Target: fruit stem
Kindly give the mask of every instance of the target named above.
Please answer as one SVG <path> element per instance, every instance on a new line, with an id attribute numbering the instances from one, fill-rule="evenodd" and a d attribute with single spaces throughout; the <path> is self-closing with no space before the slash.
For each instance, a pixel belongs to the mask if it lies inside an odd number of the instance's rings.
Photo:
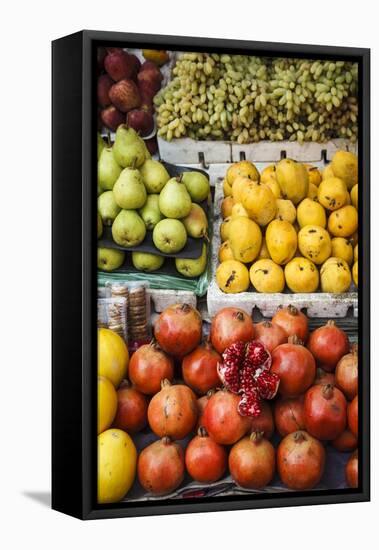
<path id="1" fill-rule="evenodd" d="M 176 179 L 177 182 L 180 183 L 182 182 L 183 174 L 181 174 L 177 176 Z"/>
<path id="2" fill-rule="evenodd" d="M 263 326 L 266 328 L 270 328 L 272 327 L 272 323 L 269 321 L 267 320 L 263 322 L 262 325 Z"/>
<path id="3" fill-rule="evenodd" d="M 171 386 L 171 382 L 166 378 L 161 381 L 161 389 L 163 389 L 163 388 Z"/>
<path id="4" fill-rule="evenodd" d="M 206 427 L 200 426 L 198 430 L 198 433 L 197 433 L 199 437 L 208 437 L 208 434 L 206 429 L 204 428 Z"/>
<path id="5" fill-rule="evenodd" d="M 253 431 L 250 436 L 250 440 L 255 443 L 259 443 L 262 440 L 264 433 L 263 431 Z"/>
<path id="6" fill-rule="evenodd" d="M 119 387 L 120 389 L 123 388 L 127 388 L 131 387 L 131 385 L 129 381 L 130 380 L 124 379 L 121 383 Z"/>
<path id="7" fill-rule="evenodd" d="M 334 327 L 335 325 L 335 321 L 333 320 L 328 320 L 326 324 L 326 326 L 330 327 Z"/>
<path id="8" fill-rule="evenodd" d="M 293 438 L 294 436 L 294 441 L 297 443 L 301 443 L 301 442 L 306 440 L 306 437 L 303 431 L 297 431 L 296 433 L 295 431 Z"/>
<path id="9" fill-rule="evenodd" d="M 334 391 L 333 390 L 333 386 L 332 384 L 328 384 L 324 386 L 323 391 L 323 397 L 328 400 L 332 398 L 333 396 Z"/>
<path id="10" fill-rule="evenodd" d="M 168 445 L 172 442 L 171 441 L 170 437 L 166 436 L 162 437 L 162 440 L 161 440 L 164 445 Z"/>
<path id="11" fill-rule="evenodd" d="M 291 335 L 288 339 L 288 343 L 296 345 L 304 345 L 304 342 L 295 334 L 296 335 Z"/>
<path id="12" fill-rule="evenodd" d="M 110 149 L 111 145 L 111 137 L 110 132 L 111 131 L 107 130 L 107 140 L 108 146 Z"/>
<path id="13" fill-rule="evenodd" d="M 297 308 L 294 306 L 290 304 L 288 307 L 288 311 L 291 315 L 295 316 L 299 313 Z"/>

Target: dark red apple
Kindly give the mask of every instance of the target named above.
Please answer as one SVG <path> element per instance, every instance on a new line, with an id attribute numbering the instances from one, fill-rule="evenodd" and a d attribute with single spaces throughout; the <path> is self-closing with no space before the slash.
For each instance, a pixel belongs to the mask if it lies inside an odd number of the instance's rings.
<path id="1" fill-rule="evenodd" d="M 130 78 L 135 75 L 136 69 L 136 57 L 129 54 L 125 51 L 121 49 L 112 49 L 112 51 L 108 53 L 104 60 L 104 67 L 109 76 L 116 82 L 126 78 Z"/>
<path id="2" fill-rule="evenodd" d="M 123 48 L 119 47 L 105 47 L 107 53 L 112 53 L 122 51 L 124 51 Z"/>
<path id="3" fill-rule="evenodd" d="M 144 91 L 139 88 L 140 91 L 141 101 L 140 109 L 143 109 L 148 112 L 152 114 L 154 113 L 153 98 L 155 94 L 152 95 L 148 94 Z"/>
<path id="4" fill-rule="evenodd" d="M 158 150 L 158 146 L 157 139 L 154 135 L 154 137 L 144 141 L 147 148 L 151 155 L 154 155 Z"/>
<path id="5" fill-rule="evenodd" d="M 161 86 L 162 78 L 163 78 L 158 68 L 153 69 L 146 69 L 138 73 L 137 78 L 140 89 L 149 93 L 149 91 L 153 92 L 153 95 L 158 92 Z"/>
<path id="6" fill-rule="evenodd" d="M 116 108 L 112 104 L 101 111 L 100 116 L 103 125 L 113 131 L 116 131 L 119 125 L 125 122 L 125 115 Z"/>
<path id="7" fill-rule="evenodd" d="M 130 79 L 122 79 L 111 87 L 109 94 L 111 101 L 116 108 L 125 113 L 140 106 L 141 100 L 139 91 L 137 85 Z"/>
<path id="8" fill-rule="evenodd" d="M 143 64 L 141 66 L 140 71 L 143 71 L 147 69 L 159 70 L 157 66 L 154 62 L 147 60 L 145 60 Z"/>
<path id="9" fill-rule="evenodd" d="M 98 47 L 97 50 L 97 67 L 99 72 L 103 70 L 104 66 L 104 60 L 107 53 L 106 49 L 103 47 Z"/>
<path id="10" fill-rule="evenodd" d="M 154 127 L 154 120 L 152 114 L 143 109 L 134 109 L 128 112 L 126 121 L 128 126 L 132 128 L 137 132 L 143 137 L 149 135 L 153 131 Z"/>
<path id="11" fill-rule="evenodd" d="M 102 74 L 98 79 L 97 86 L 97 97 L 99 105 L 104 108 L 108 106 L 111 102 L 109 96 L 109 91 L 111 87 L 114 83 L 112 79 L 106 74 Z"/>
<path id="12" fill-rule="evenodd" d="M 141 67 L 141 63 L 137 56 L 136 56 L 133 54 L 129 54 L 130 58 L 130 63 L 133 64 L 133 71 L 131 77 L 134 80 L 136 80 L 138 72 L 139 72 Z"/>

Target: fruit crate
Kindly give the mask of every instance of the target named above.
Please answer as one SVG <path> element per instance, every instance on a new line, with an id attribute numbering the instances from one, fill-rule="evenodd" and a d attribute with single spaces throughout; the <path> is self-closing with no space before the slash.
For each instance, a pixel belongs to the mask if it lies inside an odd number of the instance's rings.
<path id="1" fill-rule="evenodd" d="M 260 172 L 270 163 L 276 162 L 285 157 L 299 161 L 311 163 L 323 169 L 338 149 L 347 149 L 357 153 L 357 144 L 353 144 L 346 140 L 337 139 L 326 143 L 312 143 L 282 142 L 274 143 L 262 141 L 256 144 L 239 145 L 234 143 L 220 142 L 198 142 L 185 138 L 167 142 L 159 138 L 159 147 L 161 158 L 168 161 L 177 155 L 179 163 L 196 167 L 200 166 L 208 172 L 211 182 L 215 187 L 212 250 L 212 276 L 207 295 L 207 312 L 210 318 L 224 307 L 240 307 L 251 314 L 257 308 L 264 317 L 271 317 L 279 305 L 294 305 L 300 309 L 306 310 L 309 317 L 324 317 L 344 318 L 350 316 L 356 318 L 358 314 L 358 295 L 353 284 L 350 291 L 342 294 L 333 294 L 320 292 L 312 293 L 292 293 L 288 291 L 270 294 L 260 293 L 252 290 L 236 294 L 226 294 L 219 289 L 215 279 L 215 273 L 218 263 L 218 250 L 221 243 L 220 234 L 221 216 L 220 207 L 223 197 L 222 181 L 231 162 L 236 162 L 245 158 L 254 162 Z"/>
<path id="2" fill-rule="evenodd" d="M 168 495 L 158 496 L 146 492 L 137 480 L 123 502 L 158 502 L 169 498 L 178 501 L 189 498 L 204 498 L 218 496 L 255 495 L 287 492 L 291 491 L 283 485 L 277 473 L 269 485 L 261 489 L 246 489 L 238 487 L 228 472 L 224 477 L 213 483 L 200 483 L 193 480 L 186 474 L 183 483 L 173 492 Z M 338 452 L 330 443 L 325 446 L 327 466 L 321 481 L 313 490 L 347 489 L 344 472 L 346 464 L 350 456 L 350 452 Z M 132 436 L 138 452 L 159 438 L 146 428 L 137 434 Z M 357 342 L 357 333 L 353 318 L 346 318 L 338 321 L 338 326 L 344 330 L 348 335 L 351 343 Z M 203 332 L 205 337 L 209 336 L 210 324 L 207 313 L 204 309 L 202 313 L 203 321 Z M 311 330 L 323 325 L 325 320 L 318 318 L 309 319 L 309 326 Z M 273 445 L 277 447 L 282 437 L 275 431 L 270 440 Z M 178 441 L 184 452 L 192 436 L 188 436 Z M 260 322 L 262 318 L 259 311 L 254 311 L 254 322 Z M 177 379 L 176 383 L 181 383 L 181 379 Z"/>
<path id="3" fill-rule="evenodd" d="M 236 162 L 242 159 L 246 159 L 255 163 L 270 162 L 278 162 L 284 157 L 292 158 L 300 162 L 306 162 L 313 163 L 330 161 L 336 151 L 342 149 L 357 153 L 357 144 L 344 139 L 335 139 L 325 143 L 307 142 L 300 144 L 296 142 L 284 141 L 277 142 L 261 141 L 257 143 L 244 144 L 240 145 L 235 142 L 223 141 L 198 141 L 188 138 L 175 139 L 169 142 L 158 136 L 159 153 L 162 160 L 175 164 L 199 164 L 205 170 L 213 164 Z"/>
<path id="4" fill-rule="evenodd" d="M 343 318 L 352 313 L 353 317 L 358 317 L 358 295 L 353 286 L 350 291 L 342 294 L 333 294 L 320 292 L 312 293 L 294 293 L 288 292 L 268 294 L 256 292 L 252 290 L 236 294 L 226 294 L 220 290 L 215 279 L 215 273 L 218 263 L 218 250 L 221 243 L 220 228 L 222 221 L 220 206 L 223 199 L 222 179 L 218 178 L 216 183 L 214 207 L 214 232 L 212 244 L 212 277 L 207 296 L 208 312 L 211 317 L 224 307 L 240 307 L 250 313 L 257 307 L 264 317 L 272 317 L 279 305 L 287 306 L 291 304 L 302 310 L 306 310 L 308 317 L 328 317 Z M 260 172 L 268 163 L 256 162 L 257 167 Z M 313 162 L 318 167 L 323 168 L 324 162 Z"/>
<path id="5" fill-rule="evenodd" d="M 155 289 L 154 294 L 157 303 L 164 303 L 166 295 L 164 289 L 170 288 L 180 297 L 180 291 L 186 292 L 183 296 L 191 296 L 189 303 L 196 305 L 196 296 L 203 296 L 206 292 L 210 281 L 211 271 L 211 258 L 210 247 L 208 247 L 207 267 L 201 275 L 196 277 L 185 277 L 176 270 L 174 262 L 175 258 L 187 258 L 196 259 L 201 255 L 203 244 L 208 241 L 208 237 L 196 239 L 188 237 L 186 245 L 179 253 L 171 254 L 166 254 L 158 250 L 153 243 L 152 230 L 147 230 L 144 241 L 138 246 L 126 248 L 118 245 L 113 241 L 111 227 L 104 227 L 103 235 L 98 241 L 98 245 L 124 251 L 126 256 L 123 265 L 111 272 L 102 271 L 98 269 L 98 284 L 101 288 L 107 281 L 119 282 L 136 280 L 149 283 L 151 288 Z M 165 257 L 165 264 L 160 268 L 152 272 L 144 272 L 134 268 L 130 260 L 130 253 L 134 251 L 151 253 Z M 206 171 L 199 166 L 188 167 L 170 163 L 162 162 L 171 177 L 175 177 L 187 171 L 192 170 L 208 175 Z M 206 214 L 209 226 L 208 231 L 211 237 L 213 229 L 213 188 L 211 198 L 199 204 Z M 182 304 L 182 298 L 177 301 Z M 159 299 L 159 292 L 163 293 Z"/>

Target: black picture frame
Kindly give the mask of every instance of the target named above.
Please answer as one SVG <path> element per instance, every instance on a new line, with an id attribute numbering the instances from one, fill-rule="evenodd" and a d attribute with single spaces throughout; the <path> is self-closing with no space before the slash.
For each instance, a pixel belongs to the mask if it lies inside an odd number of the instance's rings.
<path id="1" fill-rule="evenodd" d="M 82 519 L 87 519 L 291 506 L 368 501 L 370 497 L 370 202 L 370 49 L 186 37 L 107 32 L 85 30 L 52 42 L 52 157 L 53 161 L 52 228 L 52 323 L 52 508 Z M 244 497 L 211 498 L 126 504 L 96 505 L 96 463 L 97 459 L 96 402 L 97 356 L 96 309 L 97 284 L 96 275 L 96 138 L 95 48 L 103 44 L 110 46 L 141 46 L 161 49 L 222 51 L 273 56 L 353 60 L 359 64 L 359 178 L 360 184 L 359 225 L 359 279 L 362 283 L 359 292 L 359 358 L 360 362 L 359 417 L 360 443 L 359 447 L 360 483 L 358 489 L 329 490 L 256 495 Z"/>

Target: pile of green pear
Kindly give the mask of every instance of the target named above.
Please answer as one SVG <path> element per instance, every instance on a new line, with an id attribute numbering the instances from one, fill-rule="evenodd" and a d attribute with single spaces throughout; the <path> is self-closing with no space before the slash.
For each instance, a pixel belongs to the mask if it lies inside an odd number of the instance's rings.
<path id="1" fill-rule="evenodd" d="M 132 263 L 136 269 L 146 272 L 151 272 L 161 268 L 165 260 L 163 254 L 175 255 L 185 247 L 188 237 L 199 239 L 207 237 L 208 221 L 205 212 L 199 204 L 209 198 L 210 188 L 208 178 L 200 172 L 188 171 L 177 177 L 171 177 L 163 164 L 151 158 L 144 142 L 134 130 L 124 125 L 120 125 L 116 132 L 114 144 L 108 146 L 98 134 L 98 172 L 97 176 L 98 194 L 98 239 L 102 236 L 104 226 L 111 226 L 112 236 L 115 243 L 125 249 L 138 247 L 144 240 L 147 230 L 152 231 L 153 242 L 157 250 L 157 254 L 133 251 L 131 255 Z M 206 269 L 207 259 L 207 247 L 204 242 L 201 257 L 194 259 L 174 258 L 177 271 L 187 277 L 197 277 Z M 98 247 L 98 268 L 104 271 L 112 271 L 120 267 L 125 261 L 125 251 L 112 248 Z"/>

